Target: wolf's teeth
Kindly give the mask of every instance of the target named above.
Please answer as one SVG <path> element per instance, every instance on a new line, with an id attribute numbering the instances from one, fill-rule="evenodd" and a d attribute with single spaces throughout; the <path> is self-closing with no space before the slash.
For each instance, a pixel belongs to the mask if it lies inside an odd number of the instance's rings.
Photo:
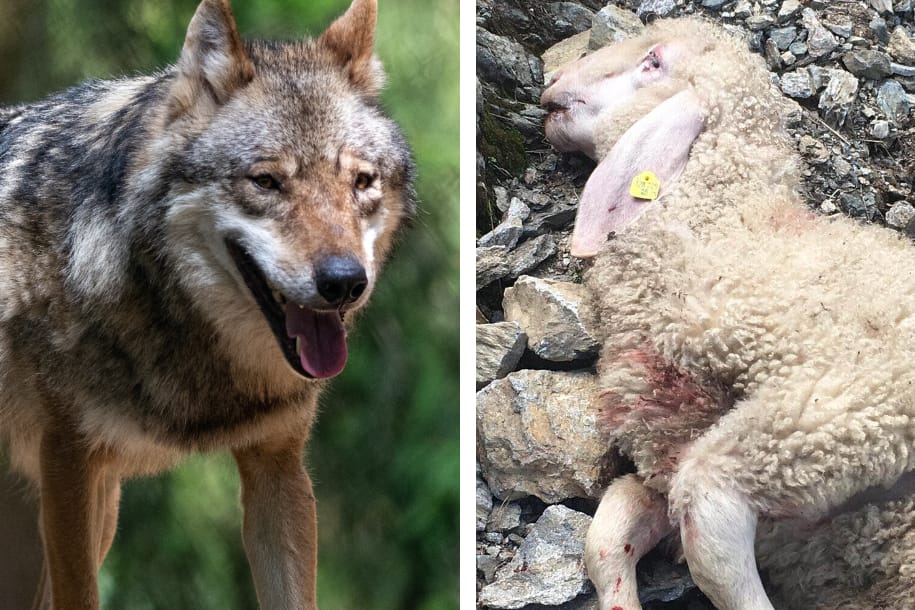
<path id="1" fill-rule="evenodd" d="M 273 297 L 278 303 L 282 304 L 286 301 L 285 300 L 281 292 L 274 288 L 271 288 L 272 295 Z"/>
<path id="2" fill-rule="evenodd" d="M 301 353 L 302 349 L 302 341 L 301 337 L 296 337 L 296 351 L 297 353 Z"/>

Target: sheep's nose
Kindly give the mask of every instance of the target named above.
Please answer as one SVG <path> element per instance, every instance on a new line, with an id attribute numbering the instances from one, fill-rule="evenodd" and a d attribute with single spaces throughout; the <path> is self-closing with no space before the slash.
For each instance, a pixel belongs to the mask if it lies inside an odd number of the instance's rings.
<path id="1" fill-rule="evenodd" d="M 316 286 L 319 294 L 331 305 L 337 307 L 354 302 L 362 295 L 367 285 L 367 276 L 364 268 L 358 260 L 351 256 L 332 255 L 323 259 L 318 266 L 315 274 Z"/>
<path id="2" fill-rule="evenodd" d="M 547 87 L 543 92 L 540 99 L 540 105 L 545 108 L 551 101 L 553 96 L 553 92 L 551 90 L 552 86 L 556 81 L 556 76 L 554 75 L 547 86 Z"/>
<path id="3" fill-rule="evenodd" d="M 545 90 L 541 97 L 540 102 L 541 106 L 549 112 L 559 111 L 568 109 L 572 104 L 575 99 L 571 92 L 558 90 L 551 86 Z"/>

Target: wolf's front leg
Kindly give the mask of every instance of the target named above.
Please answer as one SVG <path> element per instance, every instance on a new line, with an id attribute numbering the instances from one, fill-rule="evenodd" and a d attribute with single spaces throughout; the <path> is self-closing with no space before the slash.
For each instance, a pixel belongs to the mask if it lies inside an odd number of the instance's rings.
<path id="1" fill-rule="evenodd" d="M 637 610 L 641 608 L 638 597 L 636 577 L 636 564 L 643 555 L 656 546 L 659 541 L 672 530 L 667 515 L 667 503 L 661 495 L 645 486 L 635 475 L 628 475 L 617 479 L 609 486 L 602 499 L 587 534 L 585 546 L 585 561 L 589 576 L 598 592 L 601 610 Z"/>
<path id="2" fill-rule="evenodd" d="M 263 610 L 313 610 L 317 607 L 315 587 L 317 552 L 316 508 L 311 482 L 302 464 L 303 439 L 297 438 L 267 442 L 234 451 L 241 479 L 244 514 L 243 538 L 260 605 Z"/>
<path id="3" fill-rule="evenodd" d="M 40 448 L 40 519 L 44 550 L 43 594 L 40 591 L 36 604 L 46 604 L 49 597 L 53 608 L 59 610 L 97 610 L 99 606 L 97 578 L 101 532 L 99 526 L 100 508 L 97 504 L 97 488 L 102 475 L 102 459 L 98 452 L 92 452 L 74 427 L 54 421 L 44 431 Z M 50 584 L 50 596 L 46 594 L 46 584 Z"/>

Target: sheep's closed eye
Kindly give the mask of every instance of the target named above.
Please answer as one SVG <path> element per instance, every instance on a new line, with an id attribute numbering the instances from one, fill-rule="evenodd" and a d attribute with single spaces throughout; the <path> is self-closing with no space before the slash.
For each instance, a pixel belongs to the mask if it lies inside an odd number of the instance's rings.
<path id="1" fill-rule="evenodd" d="M 656 69 L 660 68 L 661 64 L 660 58 L 653 48 L 647 54 L 642 63 L 648 68 L 652 69 Z"/>

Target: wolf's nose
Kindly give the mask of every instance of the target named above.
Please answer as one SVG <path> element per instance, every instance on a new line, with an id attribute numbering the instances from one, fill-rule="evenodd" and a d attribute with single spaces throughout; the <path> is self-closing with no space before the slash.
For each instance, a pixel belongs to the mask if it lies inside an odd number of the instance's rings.
<path id="1" fill-rule="evenodd" d="M 354 258 L 350 256 L 329 256 L 321 261 L 316 272 L 316 284 L 318 292 L 330 305 L 339 306 L 354 302 L 361 296 L 367 285 L 367 279 L 364 267 Z"/>

